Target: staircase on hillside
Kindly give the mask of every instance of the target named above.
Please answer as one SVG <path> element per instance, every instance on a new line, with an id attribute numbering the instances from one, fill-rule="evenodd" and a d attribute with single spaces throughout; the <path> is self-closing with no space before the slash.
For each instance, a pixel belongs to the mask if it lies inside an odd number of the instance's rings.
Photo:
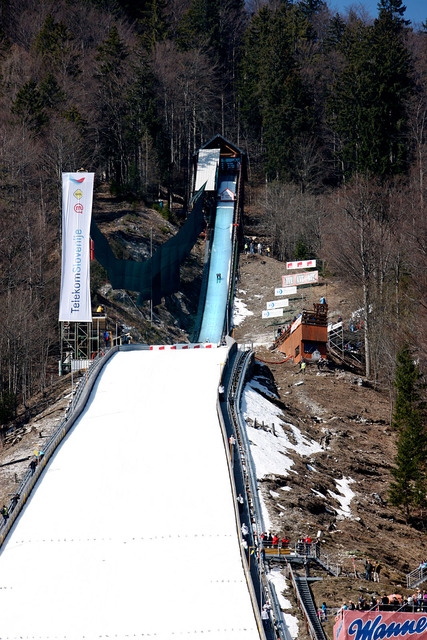
<path id="1" fill-rule="evenodd" d="M 427 565 L 425 566 L 421 566 L 414 570 L 406 576 L 407 588 L 412 588 L 417 586 L 426 581 L 427 581 Z"/>
<path id="2" fill-rule="evenodd" d="M 294 576 L 294 583 L 296 588 L 299 601 L 306 615 L 306 619 L 308 624 L 309 633 L 313 640 L 327 640 L 327 638 L 320 621 L 317 615 L 317 611 L 314 604 L 307 578 L 299 576 Z"/>
<path id="3" fill-rule="evenodd" d="M 337 564 L 334 565 L 330 564 L 328 556 L 324 554 L 316 556 L 310 556 L 311 561 L 315 563 L 320 567 L 327 571 L 331 575 L 337 577 L 341 574 L 341 567 Z"/>

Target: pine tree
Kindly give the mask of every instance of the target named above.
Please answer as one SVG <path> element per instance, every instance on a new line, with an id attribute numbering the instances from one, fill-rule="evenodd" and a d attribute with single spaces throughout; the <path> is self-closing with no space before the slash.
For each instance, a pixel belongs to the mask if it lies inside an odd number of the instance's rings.
<path id="1" fill-rule="evenodd" d="M 295 177 L 295 151 L 302 136 L 311 135 L 314 125 L 312 104 L 301 75 L 295 55 L 296 42 L 313 37 L 310 23 L 298 7 L 284 5 L 276 11 L 263 7 L 254 18 L 246 35 L 244 50 L 242 56 L 240 101 L 242 118 L 250 133 L 262 135 L 265 148 L 265 168 L 269 179 L 291 179 Z"/>
<path id="2" fill-rule="evenodd" d="M 379 4 L 379 15 L 373 26 L 373 52 L 377 71 L 376 79 L 380 111 L 377 131 L 379 154 L 377 175 L 389 175 L 401 173 L 407 169 L 407 147 L 406 143 L 407 123 L 407 101 L 412 92 L 413 86 L 410 55 L 404 40 L 406 26 L 409 22 L 402 18 L 406 9 L 401 0 L 381 0 Z"/>
<path id="3" fill-rule="evenodd" d="M 116 188 L 120 188 L 125 181 L 126 148 L 124 136 L 125 123 L 128 113 L 128 107 L 126 99 L 128 84 L 126 74 L 127 68 L 126 64 L 129 53 L 125 43 L 121 38 L 116 25 L 113 25 L 107 37 L 98 48 L 96 59 L 97 63 L 97 72 L 95 76 L 99 83 L 98 96 L 98 115 L 99 119 L 98 132 L 101 153 L 107 164 L 107 176 L 114 181 Z"/>
<path id="4" fill-rule="evenodd" d="M 393 505 L 402 509 L 408 518 L 415 509 L 425 506 L 427 491 L 427 432 L 425 422 L 425 406 L 421 398 L 420 373 L 417 366 L 414 362 L 409 348 L 405 346 L 397 356 L 397 362 L 395 378 L 395 386 L 397 390 L 397 395 L 392 425 L 398 431 L 397 452 L 395 460 L 396 467 L 391 471 L 394 479 L 390 486 L 390 500 Z"/>
<path id="5" fill-rule="evenodd" d="M 144 47 L 147 51 L 153 51 L 157 43 L 166 39 L 168 34 L 168 30 L 166 17 L 167 13 L 167 5 L 166 0 L 151 0 L 145 4 L 147 5 L 139 18 L 140 27 L 142 32 L 141 40 Z"/>
<path id="6" fill-rule="evenodd" d="M 41 55 L 42 65 L 52 71 L 58 71 L 73 77 L 77 76 L 80 72 L 78 62 L 79 56 L 73 45 L 73 36 L 64 23 L 55 21 L 51 14 L 48 14 L 40 31 L 37 35 L 34 42 L 34 50 Z"/>
<path id="7" fill-rule="evenodd" d="M 349 21 L 338 49 L 345 55 L 346 66 L 336 81 L 329 106 L 330 124 L 339 137 L 341 145 L 340 152 L 345 174 L 349 175 L 360 172 L 382 177 L 398 174 L 406 171 L 407 163 L 406 127 L 407 123 L 407 101 L 412 91 L 411 62 L 404 40 L 406 22 L 402 16 L 404 9 L 401 0 L 381 0 L 379 15 L 372 26 L 359 20 Z"/>
<path id="8" fill-rule="evenodd" d="M 262 119 L 261 99 L 262 95 L 261 74 L 261 68 L 268 55 L 266 49 L 269 38 L 271 13 L 267 7 L 262 7 L 258 13 L 252 18 L 251 23 L 244 36 L 243 48 L 239 78 L 239 107 L 244 126 L 251 137 L 257 138 L 261 137 L 262 127 Z"/>
<path id="9" fill-rule="evenodd" d="M 219 3 L 213 0 L 192 0 L 190 7 L 185 13 L 180 23 L 178 30 L 178 41 L 179 47 L 183 50 L 189 50 L 199 47 L 207 47 L 213 43 L 218 37 L 219 15 Z"/>
<path id="10" fill-rule="evenodd" d="M 11 107 L 11 112 L 19 117 L 22 123 L 35 133 L 39 133 L 48 120 L 44 107 L 43 97 L 36 82 L 31 79 L 22 86 L 18 91 Z"/>

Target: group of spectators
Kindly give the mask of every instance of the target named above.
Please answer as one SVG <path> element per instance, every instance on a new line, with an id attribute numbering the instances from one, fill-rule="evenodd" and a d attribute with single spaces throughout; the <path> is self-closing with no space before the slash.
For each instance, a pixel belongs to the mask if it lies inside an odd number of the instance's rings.
<path id="1" fill-rule="evenodd" d="M 364 322 L 360 320 L 354 320 L 350 318 L 349 323 L 349 330 L 352 332 L 356 332 L 362 330 L 364 327 Z"/>
<path id="2" fill-rule="evenodd" d="M 318 537 L 313 542 L 309 535 L 305 537 L 300 537 L 295 545 L 295 550 L 298 555 L 318 555 L 320 544 Z M 286 536 L 279 536 L 277 533 L 273 534 L 268 532 L 263 532 L 260 537 L 265 548 L 290 548 L 290 539 Z"/>
<path id="3" fill-rule="evenodd" d="M 427 560 L 425 560 L 421 562 L 418 568 L 419 571 L 423 572 L 427 571 Z"/>
<path id="4" fill-rule="evenodd" d="M 407 597 L 403 602 L 405 611 L 412 611 L 410 612 L 418 611 L 427 612 L 427 590 L 416 589 L 418 590 Z"/>
<path id="5" fill-rule="evenodd" d="M 418 588 L 417 592 L 412 595 L 405 597 L 399 594 L 395 594 L 387 595 L 385 592 L 380 598 L 373 595 L 367 600 L 362 594 L 356 604 L 351 600 L 343 603 L 342 607 L 338 610 L 337 614 L 345 610 L 374 611 L 396 611 L 398 610 L 408 612 L 427 612 L 427 591 L 422 591 Z"/>
<path id="6" fill-rule="evenodd" d="M 377 561 L 372 562 L 368 559 L 366 559 L 364 564 L 365 572 L 365 579 L 369 581 L 379 582 L 380 574 L 382 568 L 380 563 Z"/>
<path id="7" fill-rule="evenodd" d="M 3 524 L 6 524 L 9 518 L 10 513 L 13 511 L 20 498 L 20 494 L 19 493 L 15 493 L 12 498 L 9 507 L 9 509 L 5 504 L 0 511 L 0 514 L 3 518 Z"/>
<path id="8" fill-rule="evenodd" d="M 262 256 L 263 254 L 269 257 L 271 253 L 271 250 L 269 246 L 266 247 L 265 250 L 261 242 L 256 243 L 252 240 L 253 241 L 245 241 L 244 246 L 244 254 L 249 254 L 247 253 L 253 254 L 257 253 Z"/>
<path id="9" fill-rule="evenodd" d="M 289 538 L 285 536 L 280 537 L 276 534 L 272 534 L 267 532 L 263 532 L 260 536 L 264 547 L 271 548 L 289 548 Z"/>
<path id="10" fill-rule="evenodd" d="M 15 493 L 12 497 L 9 507 L 3 505 L 0 511 L 0 514 L 3 518 L 3 524 L 6 524 L 9 518 L 10 514 L 14 509 L 19 501 L 20 495 L 19 493 Z M 29 467 L 32 476 L 34 474 L 37 467 L 40 463 L 44 456 L 44 452 L 40 450 L 37 455 L 32 458 Z"/>
<path id="11" fill-rule="evenodd" d="M 320 539 L 316 538 L 313 542 L 309 536 L 305 537 L 306 538 L 300 537 L 296 544 L 296 550 L 298 554 L 303 555 L 313 555 L 318 557 L 320 548 Z"/>

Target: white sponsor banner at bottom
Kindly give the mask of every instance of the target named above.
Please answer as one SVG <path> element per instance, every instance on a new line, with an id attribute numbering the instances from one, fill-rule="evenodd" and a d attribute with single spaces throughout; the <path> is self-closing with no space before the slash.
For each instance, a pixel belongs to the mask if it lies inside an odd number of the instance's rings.
<path id="1" fill-rule="evenodd" d="M 291 287 L 277 288 L 275 290 L 275 296 L 290 295 L 296 294 L 297 292 L 297 286 L 289 286 Z"/>
<path id="2" fill-rule="evenodd" d="M 262 312 L 262 318 L 264 319 L 268 318 L 275 317 L 283 316 L 283 308 L 279 308 L 279 309 L 268 310 Z"/>
<path id="3" fill-rule="evenodd" d="M 282 300 L 273 301 L 269 301 L 266 305 L 268 310 L 273 309 L 275 309 L 289 306 L 289 299 L 280 299 Z"/>

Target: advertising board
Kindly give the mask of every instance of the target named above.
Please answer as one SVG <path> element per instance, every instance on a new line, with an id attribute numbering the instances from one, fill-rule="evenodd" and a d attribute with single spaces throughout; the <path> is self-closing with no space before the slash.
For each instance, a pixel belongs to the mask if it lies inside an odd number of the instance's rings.
<path id="1" fill-rule="evenodd" d="M 278 308 L 280 309 L 275 309 L 263 311 L 262 314 L 262 318 L 264 319 L 283 316 L 283 308 Z"/>
<path id="2" fill-rule="evenodd" d="M 275 296 L 285 296 L 292 295 L 297 293 L 297 287 L 295 286 L 290 286 L 292 287 L 276 288 L 275 289 Z"/>
<path id="3" fill-rule="evenodd" d="M 282 283 L 283 287 L 300 285 L 316 283 L 318 280 L 318 271 L 313 271 L 311 272 L 306 272 L 295 274 L 291 274 L 282 276 Z"/>
<path id="4" fill-rule="evenodd" d="M 334 640 L 380 640 L 392 638 L 395 640 L 425 640 L 427 637 L 427 613 L 417 613 L 385 611 L 367 611 L 347 610 L 342 612 L 338 615 L 338 619 L 334 627 Z"/>
<path id="5" fill-rule="evenodd" d="M 305 260 L 301 261 L 287 262 L 286 265 L 287 269 L 313 268 L 316 267 L 316 261 L 317 260 L 314 259 L 310 260 Z"/>
<path id="6" fill-rule="evenodd" d="M 280 300 L 267 302 L 267 310 L 281 308 L 289 306 L 289 299 L 282 299 Z"/>

